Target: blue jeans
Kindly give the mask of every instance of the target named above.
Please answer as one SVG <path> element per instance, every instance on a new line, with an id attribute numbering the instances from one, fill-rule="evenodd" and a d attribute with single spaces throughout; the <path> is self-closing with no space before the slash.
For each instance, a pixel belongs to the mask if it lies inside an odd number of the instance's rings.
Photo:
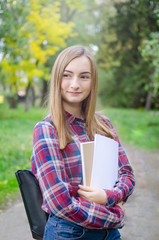
<path id="1" fill-rule="evenodd" d="M 90 229 L 83 227 L 80 226 L 74 223 L 61 219 L 57 218 L 52 215 L 50 215 L 46 225 L 44 234 L 43 239 L 44 240 L 68 240 L 66 239 L 74 240 L 78 239 L 89 240 L 121 240 L 120 234 L 118 230 L 116 229 Z"/>

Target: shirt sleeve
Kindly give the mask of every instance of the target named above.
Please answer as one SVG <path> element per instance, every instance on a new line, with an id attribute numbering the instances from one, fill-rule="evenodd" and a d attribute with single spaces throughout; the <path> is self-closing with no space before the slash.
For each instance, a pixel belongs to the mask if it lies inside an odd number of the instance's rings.
<path id="1" fill-rule="evenodd" d="M 119 171 L 118 172 L 118 180 L 113 189 L 114 190 L 105 190 L 107 195 L 108 199 L 107 205 L 112 206 L 116 205 L 118 202 L 122 201 L 126 202 L 127 198 L 131 195 L 134 189 L 135 185 L 135 178 L 132 167 L 131 166 L 129 162 L 125 152 L 120 142 L 117 134 L 113 126 L 109 120 L 108 121 L 113 131 L 115 136 L 115 140 L 119 143 L 118 158 Z"/>
<path id="2" fill-rule="evenodd" d="M 62 153 L 59 148 L 59 143 L 57 135 L 54 127 L 49 123 L 39 123 L 34 127 L 33 138 L 33 153 L 31 161 L 32 170 L 39 182 L 43 197 L 43 204 L 42 206 L 43 210 L 49 213 L 52 212 L 56 216 L 67 220 L 72 221 L 82 226 L 90 228 L 121 228 L 124 224 L 124 215 L 122 209 L 118 206 L 106 206 L 102 205 L 92 202 L 90 202 L 74 194 L 74 188 L 69 181 L 68 177 L 66 173 L 62 155 Z"/>

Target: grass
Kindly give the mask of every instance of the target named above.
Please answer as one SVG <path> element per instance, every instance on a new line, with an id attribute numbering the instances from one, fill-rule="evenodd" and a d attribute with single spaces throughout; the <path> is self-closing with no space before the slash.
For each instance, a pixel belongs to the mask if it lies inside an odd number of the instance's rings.
<path id="1" fill-rule="evenodd" d="M 28 112 L 24 112 L 24 106 L 19 104 L 18 109 L 9 110 L 8 105 L 0 105 L 0 207 L 3 208 L 10 199 L 13 199 L 18 190 L 18 186 L 17 181 L 15 177 L 15 172 L 19 169 L 30 168 L 30 158 L 32 150 L 32 137 L 33 129 L 37 121 L 43 118 L 46 114 L 46 110 L 41 109 L 37 108 L 33 108 Z"/>
<path id="2" fill-rule="evenodd" d="M 31 108 L 28 112 L 24 112 L 24 105 L 18 105 L 18 109 L 10 110 L 8 105 L 4 105 L 0 105 L 0 208 L 5 207 L 7 202 L 12 199 L 16 196 L 19 189 L 15 176 L 15 172 L 19 169 L 24 169 L 30 167 L 30 158 L 32 150 L 32 137 L 33 129 L 36 123 L 44 117 L 47 113 L 46 109 L 35 108 Z M 126 109 L 119 109 L 107 108 L 103 111 L 110 119 L 115 127 L 121 140 L 126 143 L 132 144 L 140 148 L 150 151 L 152 151 L 159 148 L 159 112 L 155 112 L 151 111 L 149 112 L 136 110 Z"/>
<path id="3" fill-rule="evenodd" d="M 108 108 L 104 110 L 104 112 L 112 122 L 115 127 L 118 134 L 122 141 L 127 144 L 133 144 L 133 145 L 146 151 L 151 151 L 158 150 L 159 148 L 159 111 L 150 111 L 148 112 L 143 110 L 125 109 L 118 109 Z"/>

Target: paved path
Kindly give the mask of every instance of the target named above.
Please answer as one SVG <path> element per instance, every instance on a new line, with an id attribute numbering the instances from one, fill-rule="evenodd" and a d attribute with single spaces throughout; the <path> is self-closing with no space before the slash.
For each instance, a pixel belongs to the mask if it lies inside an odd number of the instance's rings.
<path id="1" fill-rule="evenodd" d="M 126 222 L 125 226 L 121 232 L 124 240 L 159 240 L 159 172 L 159 151 L 152 153 L 147 153 L 130 146 L 126 146 L 125 149 L 133 167 L 135 172 L 136 180 L 136 185 L 135 190 L 133 194 L 129 199 L 125 207 L 126 209 Z"/>
<path id="2" fill-rule="evenodd" d="M 29 227 L 25 212 L 23 205 L 24 204 L 20 201 L 19 201 L 6 211 L 0 213 L 0 240 L 33 240 Z"/>
<path id="3" fill-rule="evenodd" d="M 124 240 L 159 240 L 159 172 L 158 174 L 159 166 L 159 152 L 150 153 L 146 153 L 131 146 L 125 146 L 125 149 L 132 165 L 134 169 L 136 178 L 136 186 L 135 190 L 133 194 L 129 199 L 125 206 L 126 210 L 126 222 L 125 227 L 121 230 L 122 238 Z M 0 212 L 0 240 L 31 240 L 33 239 L 31 235 L 28 223 L 23 205 L 21 200 L 18 200 L 14 205 L 7 210 Z"/>

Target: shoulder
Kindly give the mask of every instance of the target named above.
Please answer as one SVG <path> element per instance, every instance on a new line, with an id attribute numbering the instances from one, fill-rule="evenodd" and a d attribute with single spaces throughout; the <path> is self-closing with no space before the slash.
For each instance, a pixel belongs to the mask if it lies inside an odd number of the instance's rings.
<path id="1" fill-rule="evenodd" d="M 33 131 L 33 136 L 35 139 L 38 135 L 39 138 L 42 138 L 50 135 L 55 136 L 57 135 L 56 132 L 55 126 L 54 125 L 50 114 L 48 115 L 42 120 L 36 123 L 36 124 Z"/>
<path id="2" fill-rule="evenodd" d="M 96 112 L 95 114 L 98 119 L 107 125 L 111 128 L 113 128 L 113 126 L 109 118 L 103 114 L 99 112 Z"/>
<path id="3" fill-rule="evenodd" d="M 46 126 L 54 128 L 54 125 L 50 114 L 48 115 L 42 120 L 36 123 L 35 127 L 34 128 L 34 129 L 39 128 L 43 126 Z"/>

